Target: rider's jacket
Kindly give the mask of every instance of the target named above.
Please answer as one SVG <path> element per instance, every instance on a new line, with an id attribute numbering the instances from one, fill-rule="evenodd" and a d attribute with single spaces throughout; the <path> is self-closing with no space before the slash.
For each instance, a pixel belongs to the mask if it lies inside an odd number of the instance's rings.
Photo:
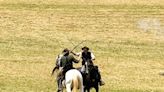
<path id="1" fill-rule="evenodd" d="M 91 54 L 91 52 L 85 52 L 87 53 L 83 52 L 82 53 L 82 59 L 83 61 L 87 61 L 92 59 Z"/>
<path id="2" fill-rule="evenodd" d="M 61 57 L 64 55 L 60 54 L 56 57 L 55 61 L 56 60 L 55 64 L 57 67 L 61 67 L 60 66 Z"/>
<path id="3" fill-rule="evenodd" d="M 77 61 L 72 55 L 67 55 L 69 56 L 62 56 L 60 60 L 60 67 L 63 67 L 63 71 L 65 71 L 65 72 L 73 68 L 73 62 L 76 63 L 78 63 L 78 59 Z"/>
<path id="4" fill-rule="evenodd" d="M 82 53 L 84 52 L 78 52 L 80 53 L 76 53 L 74 54 L 80 58 L 78 59 L 82 59 Z M 94 60 L 95 58 L 94 54 L 91 52 L 89 52 L 91 57 L 91 60 Z"/>
<path id="5" fill-rule="evenodd" d="M 84 65 L 86 61 L 91 61 L 92 62 L 95 58 L 94 54 L 92 52 L 88 52 L 84 53 L 85 52 L 83 52 L 76 53 L 76 56 L 79 56 L 79 60 L 81 57 L 82 61 L 82 65 Z"/>

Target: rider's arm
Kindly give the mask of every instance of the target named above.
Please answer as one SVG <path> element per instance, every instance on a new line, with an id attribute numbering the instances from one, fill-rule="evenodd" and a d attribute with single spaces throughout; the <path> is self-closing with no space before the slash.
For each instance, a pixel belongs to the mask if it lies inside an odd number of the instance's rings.
<path id="1" fill-rule="evenodd" d="M 76 59 L 72 56 L 72 60 L 74 63 L 78 63 L 80 61 Z"/>
<path id="2" fill-rule="evenodd" d="M 71 51 L 72 54 L 76 56 L 80 56 L 80 53 L 75 53 Z"/>
<path id="3" fill-rule="evenodd" d="M 56 58 L 55 63 L 56 66 L 59 66 L 59 54 Z"/>
<path id="4" fill-rule="evenodd" d="M 95 57 L 93 53 L 91 53 L 91 56 L 92 60 L 95 60 Z"/>
<path id="5" fill-rule="evenodd" d="M 77 53 L 71 52 L 73 55 L 78 56 L 78 61 L 80 61 L 82 53 L 82 52 Z"/>
<path id="6" fill-rule="evenodd" d="M 58 55 L 56 58 L 56 66 L 60 67 L 61 59 L 62 55 Z"/>

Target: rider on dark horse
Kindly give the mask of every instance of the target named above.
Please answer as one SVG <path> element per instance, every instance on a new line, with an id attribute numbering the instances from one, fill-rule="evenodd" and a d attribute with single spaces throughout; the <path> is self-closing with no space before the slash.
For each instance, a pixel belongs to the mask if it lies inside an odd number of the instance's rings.
<path id="1" fill-rule="evenodd" d="M 58 69 L 61 71 L 59 72 L 57 80 L 58 84 L 58 91 L 56 92 L 62 92 L 63 89 L 62 82 L 65 78 L 65 74 L 68 70 L 73 69 L 75 69 L 73 67 L 73 63 L 77 63 L 80 61 L 76 59 L 71 55 L 69 54 L 69 50 L 68 49 L 64 49 L 62 53 L 62 55 L 57 59 L 61 59 L 60 60 L 56 62 L 59 64 L 56 64 L 60 66 L 57 66 L 62 68 Z M 52 74 L 55 70 L 55 67 L 53 71 Z"/>
<path id="2" fill-rule="evenodd" d="M 93 60 L 95 60 L 95 57 L 93 53 L 89 51 L 89 48 L 85 46 L 85 47 L 82 48 L 82 52 L 78 53 L 70 52 L 76 56 L 79 56 L 79 58 L 82 58 L 82 65 L 81 72 L 83 73 L 85 73 L 83 72 L 88 73 L 88 69 L 85 69 L 89 67 L 85 66 L 86 61 L 88 64 L 89 65 L 93 66 Z M 100 87 L 101 86 L 105 84 L 102 80 L 101 77 L 99 70 L 98 71 L 99 81 L 98 79 L 99 82 Z M 97 67 L 97 69 L 98 69 L 98 68 Z"/>

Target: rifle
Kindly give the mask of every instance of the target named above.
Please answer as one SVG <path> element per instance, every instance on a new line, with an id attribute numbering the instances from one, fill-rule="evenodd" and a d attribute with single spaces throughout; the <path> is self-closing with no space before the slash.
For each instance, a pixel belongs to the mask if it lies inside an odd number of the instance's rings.
<path id="1" fill-rule="evenodd" d="M 58 60 L 59 56 L 59 54 L 56 60 L 56 65 L 53 69 L 51 75 L 53 75 L 56 69 L 59 69 L 59 63 L 58 65 L 59 61 Z"/>
<path id="2" fill-rule="evenodd" d="M 56 69 L 59 69 L 59 67 L 55 66 L 53 70 L 52 71 L 51 75 L 53 75 Z"/>

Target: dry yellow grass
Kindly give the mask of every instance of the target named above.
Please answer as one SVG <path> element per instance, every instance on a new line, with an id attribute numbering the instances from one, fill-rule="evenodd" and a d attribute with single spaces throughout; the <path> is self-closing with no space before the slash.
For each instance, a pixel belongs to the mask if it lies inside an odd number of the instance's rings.
<path id="1" fill-rule="evenodd" d="M 67 1 L 61 0 L 60 1 L 54 0 L 49 0 L 45 1 L 41 0 L 32 0 L 28 1 L 22 0 L 9 0 L 1 1 L 0 12 L 0 85 L 0 92 L 54 92 L 56 89 L 55 79 L 49 75 L 54 65 L 54 60 L 56 55 L 61 52 L 62 49 L 66 47 L 71 48 L 83 40 L 87 40 L 74 51 L 80 51 L 81 47 L 86 45 L 90 47 L 96 56 L 95 64 L 99 65 L 102 75 L 102 76 L 106 83 L 106 85 L 100 88 L 100 92 L 164 92 L 164 76 L 160 76 L 159 74 L 164 68 L 164 34 L 163 30 L 164 20 L 164 9 L 162 6 L 162 0 L 152 1 L 154 0 L 148 1 L 135 0 L 134 3 L 130 0 L 120 1 L 117 0 L 113 1 L 90 1 L 86 0 L 82 3 L 78 1 L 72 0 Z M 86 5 L 89 4 L 111 4 L 111 6 L 105 5 Z M 138 5 L 128 5 L 133 4 L 138 1 Z M 77 4 L 75 5 L 65 5 L 67 4 Z M 153 5 L 151 6 L 143 6 L 146 5 Z M 37 5 L 30 5 L 32 4 L 39 4 Z M 114 5 L 119 4 L 121 5 Z"/>
<path id="2" fill-rule="evenodd" d="M 82 4 L 89 5 L 87 4 L 92 5 L 98 5 L 102 4 L 105 5 L 103 4 L 108 5 L 114 5 L 112 4 L 116 5 L 120 5 L 122 4 L 133 5 L 133 4 L 140 5 L 142 4 L 147 5 L 164 5 L 164 1 L 162 0 L 13 0 L 15 1 L 11 0 L 0 0 L 0 3 L 10 3 L 15 4 L 19 3 L 30 4 L 63 4 L 61 5 L 65 4 L 63 5 L 72 4 L 77 4 L 84 5 Z"/>

